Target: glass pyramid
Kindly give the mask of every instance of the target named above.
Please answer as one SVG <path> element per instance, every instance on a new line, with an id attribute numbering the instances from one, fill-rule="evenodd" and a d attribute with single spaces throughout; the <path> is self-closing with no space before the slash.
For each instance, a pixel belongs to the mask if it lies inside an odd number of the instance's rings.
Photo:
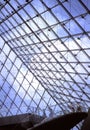
<path id="1" fill-rule="evenodd" d="M 40 115 L 46 115 L 48 118 L 52 112 L 54 116 L 71 112 L 76 111 L 87 111 L 90 106 L 90 9 L 89 0 L 25 0 L 1 0 L 0 3 L 0 115 L 1 117 L 5 116 L 16 115 L 24 113 L 34 113 Z"/>

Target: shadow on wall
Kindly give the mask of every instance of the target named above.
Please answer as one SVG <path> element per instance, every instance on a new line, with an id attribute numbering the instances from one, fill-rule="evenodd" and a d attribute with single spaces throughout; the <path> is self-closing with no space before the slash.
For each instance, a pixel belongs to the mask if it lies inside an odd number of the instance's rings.
<path id="1" fill-rule="evenodd" d="M 90 109 L 89 109 L 87 118 L 85 120 L 81 128 L 81 130 L 90 130 Z"/>
<path id="2" fill-rule="evenodd" d="M 55 118 L 51 119 L 39 124 L 34 126 L 33 128 L 29 128 L 28 130 L 48 130 L 49 129 L 50 130 L 54 128 L 56 129 L 65 130 L 69 130 L 75 126 L 77 124 L 88 116 L 89 115 L 85 112 L 75 112 L 73 113 L 68 114 L 61 116 L 59 116 Z"/>

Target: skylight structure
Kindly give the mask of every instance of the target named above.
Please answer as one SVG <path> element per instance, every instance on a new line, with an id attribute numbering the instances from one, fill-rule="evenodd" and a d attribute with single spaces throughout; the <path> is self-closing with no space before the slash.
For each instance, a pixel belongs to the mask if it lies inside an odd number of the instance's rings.
<path id="1" fill-rule="evenodd" d="M 79 110 L 82 111 L 87 111 L 90 106 L 90 9 L 89 0 L 27 0 L 29 1 L 21 0 L 2 0 L 0 4 L 0 90 L 0 96 L 3 98 L 0 98 L 0 111 L 1 116 L 6 116 L 16 114 L 31 112 L 31 108 L 35 114 L 36 113 L 42 115 L 46 113 L 46 116 L 49 116 L 52 110 L 54 115 L 60 114 L 64 114 L 70 112 Z"/>

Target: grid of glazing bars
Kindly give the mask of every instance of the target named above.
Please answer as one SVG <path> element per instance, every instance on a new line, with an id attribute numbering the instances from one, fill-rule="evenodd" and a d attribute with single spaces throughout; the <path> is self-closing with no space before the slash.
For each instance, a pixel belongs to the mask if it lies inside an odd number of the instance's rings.
<path id="1" fill-rule="evenodd" d="M 85 0 L 30 0 L 27 1 L 23 0 L 10 0 L 3 3 L 1 7 L 0 12 L 0 36 L 4 42 L 4 46 L 8 45 L 11 49 L 9 53 L 4 55 L 6 55 L 6 59 L 9 58 L 9 54 L 13 51 L 15 56 L 20 59 L 21 62 L 29 72 L 33 74 L 34 78 L 43 89 L 43 93 L 47 93 L 45 94 L 39 95 L 40 99 L 38 103 L 35 104 L 36 108 L 45 109 L 50 105 L 55 106 L 52 109 L 62 111 L 63 113 L 72 111 L 76 111 L 76 107 L 79 105 L 84 106 L 87 110 L 90 105 L 90 11 L 89 0 L 83 1 Z M 35 88 L 35 96 L 39 91 L 36 86 L 31 85 Z M 17 74 L 22 70 L 20 66 L 17 70 Z M 13 61 L 12 66 L 16 67 L 15 61 Z M 44 101 L 45 105 L 43 108 L 43 102 L 41 106 L 40 104 L 40 103 Z M 26 79 L 27 73 L 22 78 Z M 29 97 L 34 101 L 34 96 Z M 47 95 L 51 97 L 46 100 Z M 17 75 L 16 78 L 12 79 L 15 81 L 17 80 Z M 22 87 L 22 82 L 18 84 Z M 32 84 L 32 81 L 27 81 L 31 84 Z M 10 69 L 9 73 L 13 74 Z M 26 94 L 30 92 L 27 90 Z M 5 51 L 2 48 L 1 51 Z M 24 100 L 24 97 L 21 99 Z M 73 107 L 73 103 L 75 103 L 74 105 Z M 2 72 L 2 67 L 1 70 Z"/>
<path id="2" fill-rule="evenodd" d="M 50 105 L 50 101 L 51 103 L 52 101 L 55 106 L 57 104 L 51 98 L 48 94 L 42 87 L 40 84 L 34 77 L 20 60 L 10 48 L 5 43 L 1 42 L 0 46 L 2 51 L 1 50 L 0 57 L 0 115 L 1 117 L 5 116 L 16 115 L 25 113 L 29 113 L 36 114 L 34 113 L 41 115 L 43 114 L 43 109 Z M 47 104 L 48 102 L 48 106 Z M 46 111 L 48 111 L 47 109 Z"/>

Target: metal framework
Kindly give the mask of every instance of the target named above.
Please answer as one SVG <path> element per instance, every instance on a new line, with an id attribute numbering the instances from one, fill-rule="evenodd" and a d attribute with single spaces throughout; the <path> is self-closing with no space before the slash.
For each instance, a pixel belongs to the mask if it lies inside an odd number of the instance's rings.
<path id="1" fill-rule="evenodd" d="M 52 109 L 55 115 L 62 113 L 61 114 L 72 111 L 77 111 L 78 107 L 81 107 L 81 110 L 87 110 L 90 105 L 90 9 L 89 0 L 27 0 L 29 1 L 21 0 L 2 0 L 0 4 L 0 90 L 0 104 L 1 116 L 15 115 L 21 113 L 25 113 L 33 111 L 34 112 L 41 115 L 46 113 L 47 117 L 50 113 Z"/>

